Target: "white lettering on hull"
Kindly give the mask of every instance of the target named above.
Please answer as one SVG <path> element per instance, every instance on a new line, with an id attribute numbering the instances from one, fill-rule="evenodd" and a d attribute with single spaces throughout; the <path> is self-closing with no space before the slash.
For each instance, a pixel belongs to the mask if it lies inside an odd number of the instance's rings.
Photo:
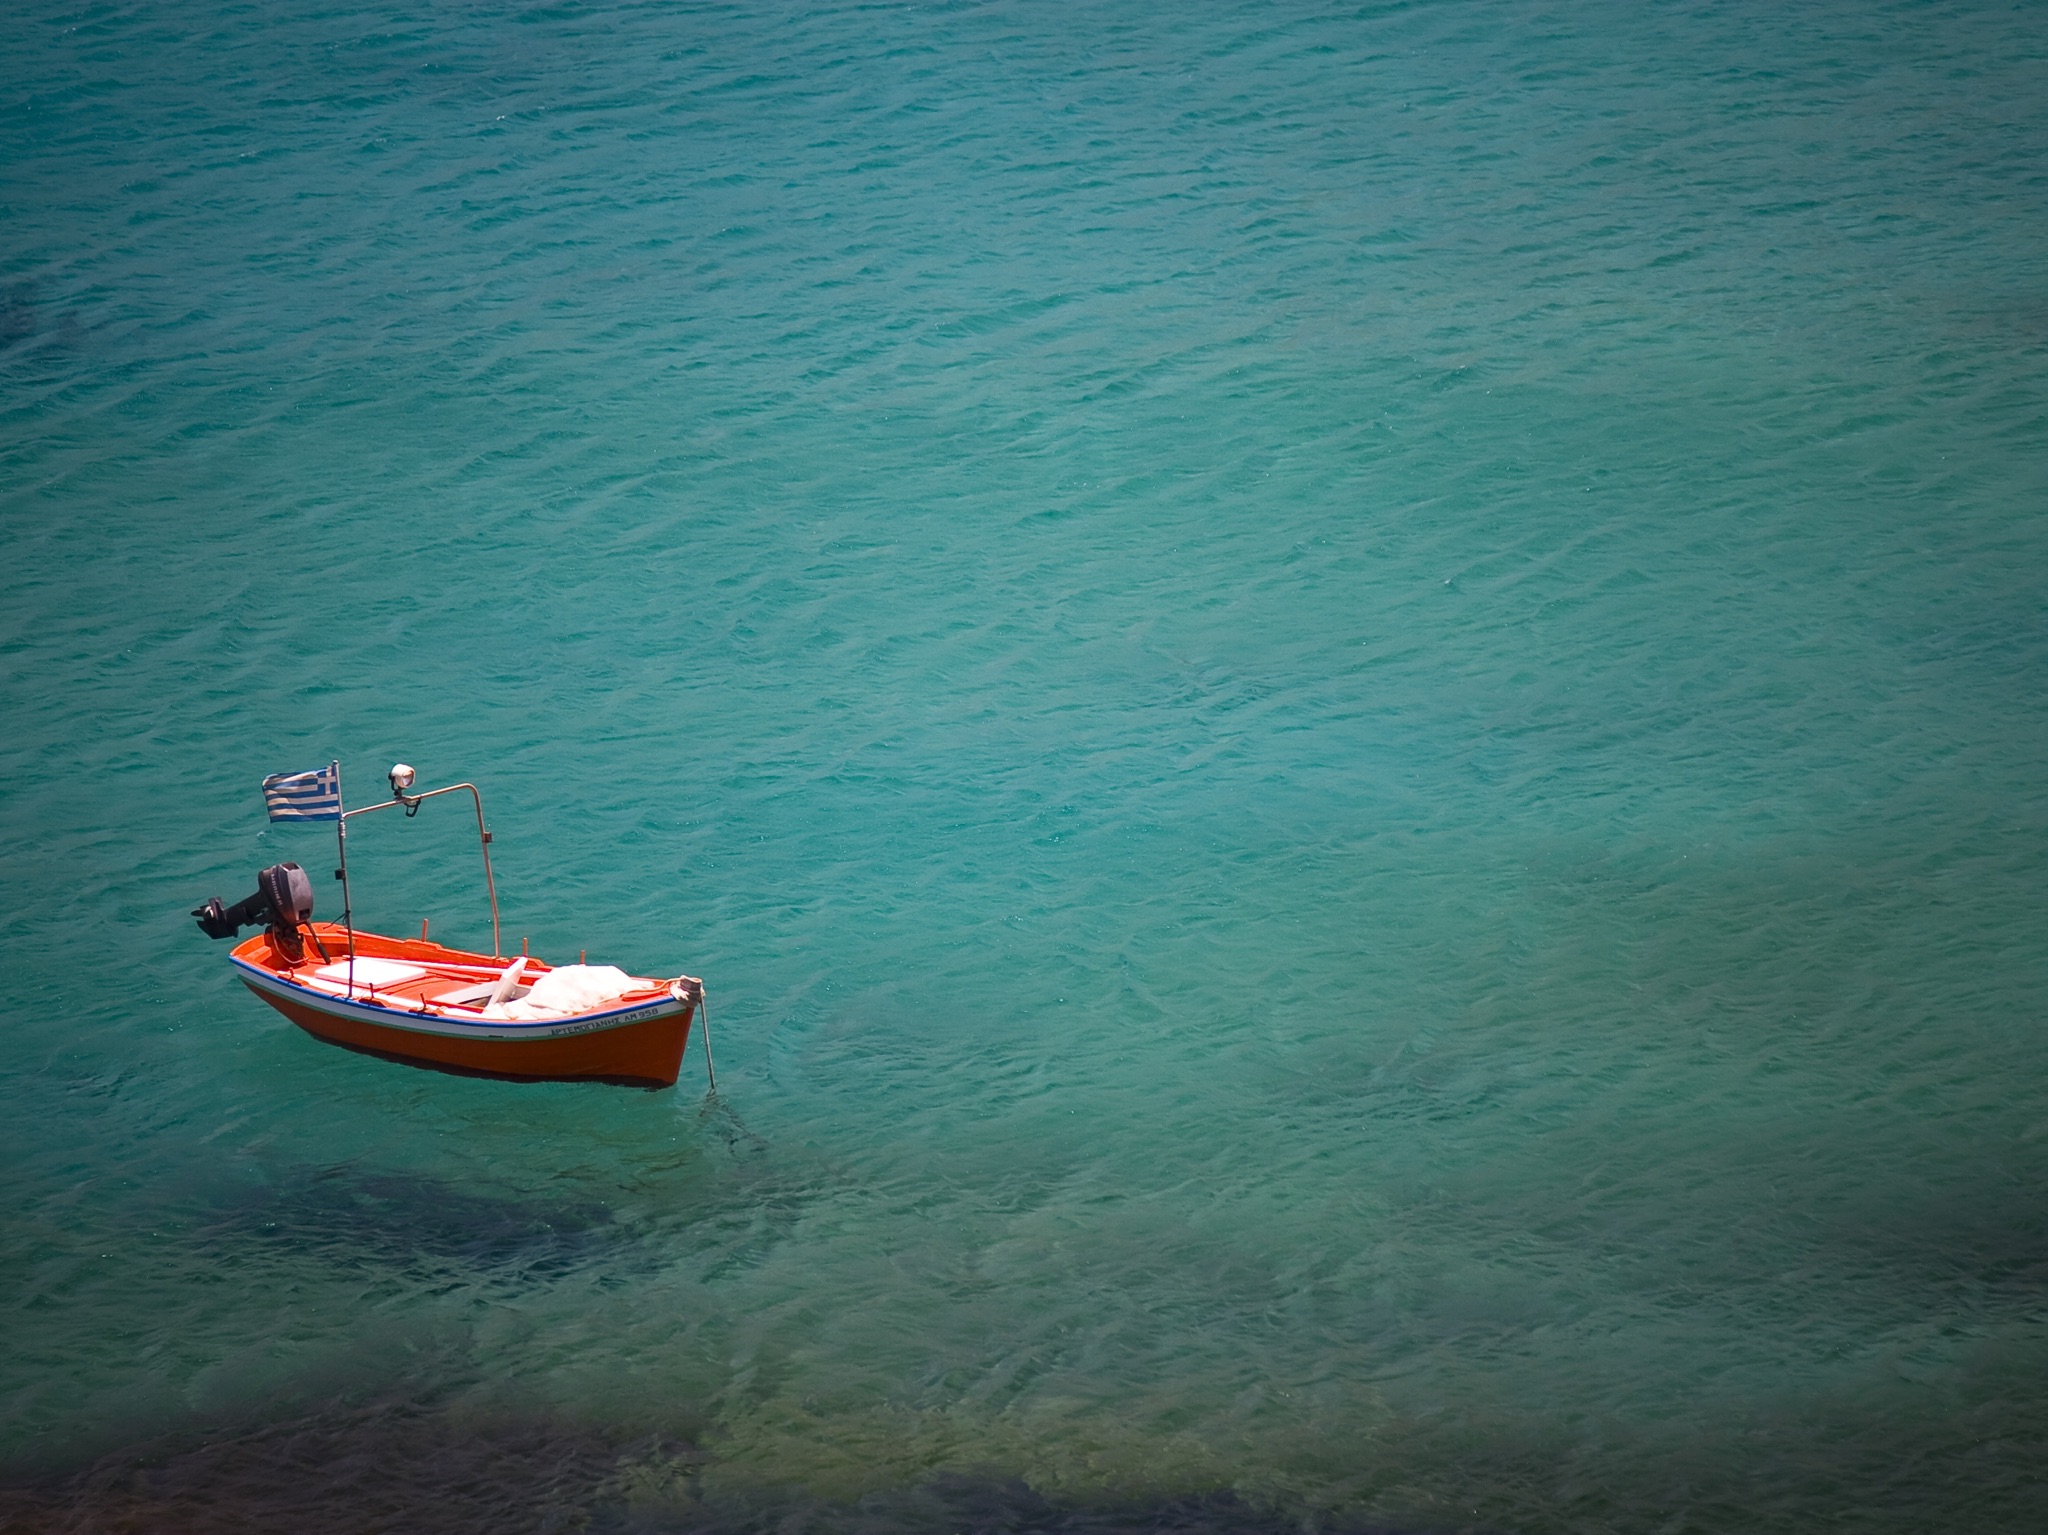
<path id="1" fill-rule="evenodd" d="M 560 1037 L 630 1024 L 659 1016 L 662 1010 L 658 1006 L 588 1022 L 552 1027 L 547 1031 L 549 1037 Z"/>

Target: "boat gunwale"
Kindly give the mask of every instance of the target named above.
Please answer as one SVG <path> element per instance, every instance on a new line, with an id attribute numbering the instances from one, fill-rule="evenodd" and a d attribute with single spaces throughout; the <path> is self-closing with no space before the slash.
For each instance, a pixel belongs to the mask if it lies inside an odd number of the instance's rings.
<path id="1" fill-rule="evenodd" d="M 648 1022 L 671 1013 L 690 1011 L 695 999 L 678 998 L 667 983 L 657 983 L 660 989 L 623 1005 L 541 1019 L 494 1019 L 431 1008 L 399 1008 L 372 998 L 350 999 L 306 984 L 236 953 L 228 956 L 254 990 L 273 992 L 320 1013 L 408 1033 L 501 1040 L 510 1044 L 537 1038 L 555 1038 L 567 1033 L 598 1033 Z"/>

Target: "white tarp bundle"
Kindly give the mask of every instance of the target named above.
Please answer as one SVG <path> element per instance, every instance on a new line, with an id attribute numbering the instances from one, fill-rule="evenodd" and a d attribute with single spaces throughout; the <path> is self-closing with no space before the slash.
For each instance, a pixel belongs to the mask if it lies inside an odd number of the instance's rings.
<path id="1" fill-rule="evenodd" d="M 485 1008 L 482 1016 L 488 1019 L 527 1021 L 567 1016 L 592 1011 L 630 991 L 644 989 L 655 983 L 632 977 L 614 966 L 573 964 L 558 967 L 539 977 L 523 998 Z"/>

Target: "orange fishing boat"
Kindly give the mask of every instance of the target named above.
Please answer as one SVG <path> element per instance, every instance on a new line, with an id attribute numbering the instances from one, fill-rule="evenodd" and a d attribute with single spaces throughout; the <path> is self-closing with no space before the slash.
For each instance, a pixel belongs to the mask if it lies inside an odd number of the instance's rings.
<path id="1" fill-rule="evenodd" d="M 692 1022 L 703 1010 L 703 982 L 686 974 L 663 980 L 629 975 L 611 966 L 548 965 L 527 956 L 484 955 L 446 947 L 422 938 L 393 938 L 353 928 L 346 860 L 347 824 L 353 817 L 400 806 L 411 816 L 426 799 L 466 790 L 474 799 L 492 915 L 494 950 L 502 946 L 480 791 L 468 783 L 409 795 L 415 771 L 402 763 L 391 770 L 392 800 L 354 810 L 341 809 L 338 763 L 328 768 L 264 781 L 272 820 L 336 822 L 344 922 L 313 922 L 312 882 L 296 862 L 261 870 L 255 894 L 229 907 L 214 897 L 192 913 L 211 938 L 233 937 L 245 926 L 261 923 L 263 931 L 235 947 L 230 960 L 251 990 L 315 1038 L 363 1053 L 448 1072 L 521 1080 L 590 1080 L 660 1088 L 676 1082 Z M 705 1038 L 707 1075 L 712 1072 L 708 1034 Z"/>

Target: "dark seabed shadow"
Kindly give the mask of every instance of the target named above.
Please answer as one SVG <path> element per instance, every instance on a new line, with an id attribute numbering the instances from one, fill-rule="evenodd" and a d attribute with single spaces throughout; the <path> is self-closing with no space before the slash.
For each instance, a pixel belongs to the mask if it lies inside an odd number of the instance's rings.
<path id="1" fill-rule="evenodd" d="M 0 1490 L 0 1530 L 75 1532 L 260 1530 L 322 1535 L 375 1530 L 466 1531 L 583 1531 L 627 1454 L 644 1459 L 674 1449 L 658 1445 L 619 1446 L 547 1421 L 498 1418 L 470 1422 L 419 1402 L 382 1402 L 328 1408 L 283 1422 L 200 1437 L 186 1434 L 124 1448 L 78 1471 Z"/>
<path id="2" fill-rule="evenodd" d="M 703 1497 L 695 1474 L 711 1458 L 690 1444 L 660 1437 L 618 1441 L 541 1416 L 473 1415 L 420 1401 L 383 1401 L 321 1410 L 289 1421 L 196 1438 L 189 1435 L 131 1446 L 68 1474 L 0 1487 L 0 1531 L 91 1532 L 293 1531 L 297 1535 L 352 1535 L 368 1531 L 489 1532 L 493 1535 L 578 1531 L 598 1535 L 941 1535 L 1127 1535 L 1168 1531 L 1199 1535 L 1397 1535 L 1389 1527 L 1328 1523 L 1253 1507 L 1227 1491 L 1095 1505 L 1061 1505 L 1014 1481 L 947 1476 L 921 1487 L 836 1505 L 794 1496 L 734 1502 Z"/>
<path id="3" fill-rule="evenodd" d="M 344 1167 L 297 1170 L 281 1179 L 215 1193 L 194 1234 L 198 1244 L 245 1254 L 254 1251 L 295 1252 L 353 1264 L 371 1262 L 404 1270 L 458 1265 L 484 1276 L 554 1277 L 598 1261 L 653 1260 L 605 1203 L 590 1198 L 540 1199 L 464 1190 L 444 1180 L 407 1173 Z"/>

